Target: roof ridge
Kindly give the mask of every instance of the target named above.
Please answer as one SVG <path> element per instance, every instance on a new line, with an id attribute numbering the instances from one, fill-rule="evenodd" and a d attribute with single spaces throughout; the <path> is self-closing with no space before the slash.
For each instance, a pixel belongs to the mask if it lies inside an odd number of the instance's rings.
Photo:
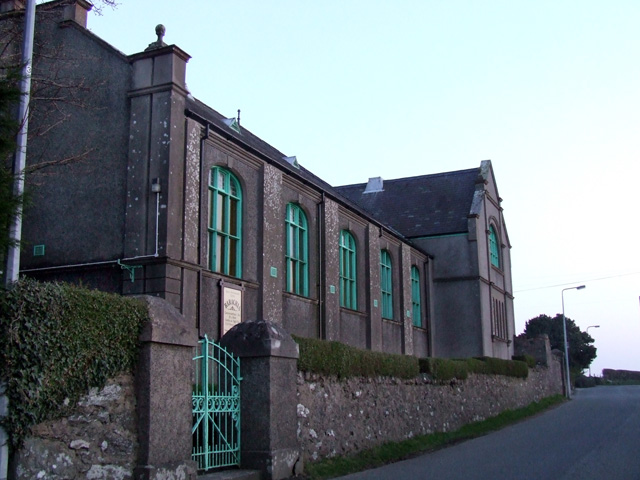
<path id="1" fill-rule="evenodd" d="M 428 178 L 432 178 L 450 175 L 467 173 L 476 172 L 479 170 L 479 167 L 473 167 L 473 168 L 457 170 L 446 172 L 441 172 L 430 174 L 426 174 L 414 176 L 396 178 L 392 179 L 383 179 L 385 184 L 394 182 L 410 180 Z M 339 189 L 342 188 L 356 187 L 360 186 L 367 185 L 367 182 L 362 182 L 360 183 L 348 184 L 334 187 Z"/>

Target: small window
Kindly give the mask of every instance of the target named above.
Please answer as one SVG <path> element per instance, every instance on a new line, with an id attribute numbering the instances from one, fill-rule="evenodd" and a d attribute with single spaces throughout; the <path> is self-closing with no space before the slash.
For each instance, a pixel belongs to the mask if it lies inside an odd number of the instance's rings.
<path id="1" fill-rule="evenodd" d="M 382 318 L 389 319 L 393 319 L 393 296 L 392 273 L 392 269 L 391 256 L 387 250 L 381 250 L 380 255 L 380 267 L 382 310 Z"/>
<path id="2" fill-rule="evenodd" d="M 412 311 L 412 317 L 413 325 L 418 327 L 422 327 L 421 297 L 420 278 L 420 272 L 416 266 L 411 266 L 411 277 Z"/>
<path id="3" fill-rule="evenodd" d="M 357 310 L 357 301 L 356 250 L 355 240 L 352 234 L 345 230 L 340 231 L 340 303 L 341 307 Z"/>
<path id="4" fill-rule="evenodd" d="M 242 211 L 241 204 L 242 200 L 240 184 L 235 176 L 227 170 L 219 167 L 214 167 L 211 171 L 209 184 L 210 202 L 210 220 L 208 229 L 209 235 L 209 254 L 210 270 L 224 274 L 241 278 L 241 237 Z"/>
<path id="5" fill-rule="evenodd" d="M 287 205 L 286 214 L 286 252 L 285 256 L 286 266 L 286 291 L 307 297 L 309 293 L 308 278 L 308 237 L 307 218 L 304 212 L 299 206 L 291 203 Z"/>
<path id="6" fill-rule="evenodd" d="M 491 264 L 496 267 L 500 269 L 500 254 L 498 242 L 498 239 L 495 228 L 492 224 L 489 229 L 489 240 L 490 256 Z"/>

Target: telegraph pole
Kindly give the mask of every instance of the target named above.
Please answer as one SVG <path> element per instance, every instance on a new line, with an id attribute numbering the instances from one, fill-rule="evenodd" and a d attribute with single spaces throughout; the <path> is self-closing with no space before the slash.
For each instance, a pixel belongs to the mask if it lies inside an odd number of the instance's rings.
<path id="1" fill-rule="evenodd" d="M 20 127 L 16 140 L 17 145 L 13 164 L 14 186 L 13 195 L 21 199 L 24 191 L 24 171 L 26 163 L 26 158 L 28 123 L 28 114 L 30 97 L 35 17 L 35 0 L 27 0 L 25 14 L 25 22 L 21 62 L 22 69 L 20 83 L 20 99 L 18 115 L 18 120 Z M 10 244 L 7 255 L 5 285 L 9 287 L 18 280 L 20 265 L 20 245 L 22 233 L 22 203 L 21 200 L 10 228 L 9 235 Z"/>

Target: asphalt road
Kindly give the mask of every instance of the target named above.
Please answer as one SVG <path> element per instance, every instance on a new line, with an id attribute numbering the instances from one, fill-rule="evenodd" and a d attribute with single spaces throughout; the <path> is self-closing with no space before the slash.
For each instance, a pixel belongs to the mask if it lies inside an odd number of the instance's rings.
<path id="1" fill-rule="evenodd" d="M 466 480 L 481 479 L 535 480 L 550 479 L 557 480 L 578 479 L 583 480 L 598 479 L 615 480 L 640 479 L 640 386 L 604 386 L 577 391 L 571 401 L 532 418 L 484 436 L 408 460 L 339 478 L 346 480 L 462 479 Z"/>

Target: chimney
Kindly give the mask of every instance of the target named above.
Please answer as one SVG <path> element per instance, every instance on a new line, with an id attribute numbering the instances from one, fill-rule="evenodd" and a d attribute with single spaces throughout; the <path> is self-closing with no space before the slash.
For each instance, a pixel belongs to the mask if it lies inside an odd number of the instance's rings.
<path id="1" fill-rule="evenodd" d="M 369 179 L 365 189 L 363 193 L 372 193 L 379 192 L 383 191 L 383 181 L 382 177 L 373 177 Z"/>
<path id="2" fill-rule="evenodd" d="M 77 0 L 72 2 L 64 7 L 63 20 L 66 21 L 73 21 L 75 22 L 84 28 L 87 28 L 87 22 L 88 12 L 92 9 L 92 4 L 85 0 Z"/>

